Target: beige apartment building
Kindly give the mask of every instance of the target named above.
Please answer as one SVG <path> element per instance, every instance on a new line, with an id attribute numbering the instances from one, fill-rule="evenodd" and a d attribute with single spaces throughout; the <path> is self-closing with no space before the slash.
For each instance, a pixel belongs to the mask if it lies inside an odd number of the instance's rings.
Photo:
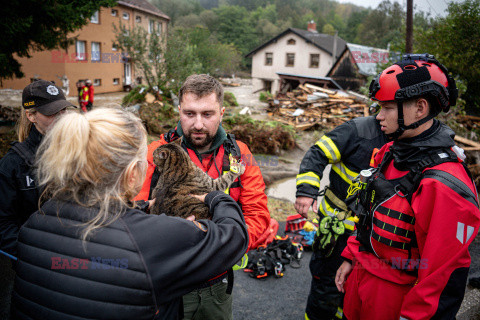
<path id="1" fill-rule="evenodd" d="M 101 93 L 121 91 L 132 84 L 145 82 L 141 74 L 137 72 L 129 59 L 123 55 L 121 51 L 114 46 L 115 33 L 112 24 L 118 25 L 121 23 L 131 28 L 141 26 L 150 33 L 155 33 L 161 37 L 166 37 L 168 23 L 170 18 L 146 0 L 120 0 L 114 8 L 102 8 L 91 17 L 90 22 L 77 32 L 73 33 L 68 37 L 77 37 L 75 44 L 69 46 L 67 50 L 56 50 L 31 53 L 32 58 L 19 58 L 25 77 L 20 79 L 3 80 L 1 89 L 22 89 L 36 78 L 53 81 L 69 93 L 69 97 L 77 95 L 76 82 L 80 80 L 91 79 L 95 87 L 95 93 Z"/>

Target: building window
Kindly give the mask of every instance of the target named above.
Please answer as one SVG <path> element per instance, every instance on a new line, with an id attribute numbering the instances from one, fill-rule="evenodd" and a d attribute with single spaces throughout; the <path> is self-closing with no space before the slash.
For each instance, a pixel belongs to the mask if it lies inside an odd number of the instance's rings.
<path id="1" fill-rule="evenodd" d="M 128 20 L 129 20 L 129 13 L 125 12 L 123 12 L 123 16 L 122 14 L 123 19 Z"/>
<path id="2" fill-rule="evenodd" d="M 77 60 L 86 60 L 86 49 L 85 51 L 86 45 L 86 41 L 78 41 L 77 39 L 76 44 L 76 52 Z"/>
<path id="3" fill-rule="evenodd" d="M 101 56 L 100 43 L 98 42 L 92 42 L 91 45 L 91 61 L 100 61 Z"/>
<path id="4" fill-rule="evenodd" d="M 118 16 L 118 10 L 114 9 L 111 10 L 111 15 L 115 17 Z"/>
<path id="5" fill-rule="evenodd" d="M 162 23 L 157 23 L 157 35 L 161 35 L 162 31 Z"/>
<path id="6" fill-rule="evenodd" d="M 93 84 L 95 86 L 101 86 L 101 79 L 94 79 Z"/>
<path id="7" fill-rule="evenodd" d="M 148 31 L 149 34 L 153 33 L 155 29 L 155 21 L 153 20 L 149 20 L 149 24 Z"/>
<path id="8" fill-rule="evenodd" d="M 289 39 L 287 42 L 287 45 L 295 45 L 296 43 L 297 42 L 293 39 Z"/>
<path id="9" fill-rule="evenodd" d="M 92 23 L 94 23 L 98 24 L 99 22 L 99 11 L 96 11 L 92 16 L 90 19 L 91 24 Z"/>
<path id="10" fill-rule="evenodd" d="M 310 54 L 310 68 L 318 68 L 319 66 L 320 55 L 318 54 Z"/>
<path id="11" fill-rule="evenodd" d="M 136 16 L 136 23 L 141 23 L 142 20 L 141 16 Z"/>
<path id="12" fill-rule="evenodd" d="M 114 78 L 113 81 L 113 85 L 119 85 L 119 78 Z"/>
<path id="13" fill-rule="evenodd" d="M 273 61 L 273 53 L 271 52 L 266 52 L 265 55 L 265 65 L 270 66 L 272 65 Z"/>
<path id="14" fill-rule="evenodd" d="M 286 56 L 286 66 L 288 67 L 292 67 L 294 66 L 295 58 L 295 53 L 287 53 Z"/>

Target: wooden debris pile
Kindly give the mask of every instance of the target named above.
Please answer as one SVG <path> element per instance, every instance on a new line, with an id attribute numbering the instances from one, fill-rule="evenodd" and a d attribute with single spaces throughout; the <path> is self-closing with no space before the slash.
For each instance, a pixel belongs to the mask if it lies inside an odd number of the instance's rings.
<path id="1" fill-rule="evenodd" d="M 268 110 L 269 115 L 276 121 L 291 125 L 298 131 L 306 130 L 319 125 L 328 129 L 332 129 L 337 126 L 353 118 L 368 115 L 369 111 L 367 103 L 368 98 L 359 94 L 349 91 L 332 90 L 323 88 L 309 84 L 299 86 L 296 90 L 278 95 L 273 99 L 268 100 L 269 105 Z"/>

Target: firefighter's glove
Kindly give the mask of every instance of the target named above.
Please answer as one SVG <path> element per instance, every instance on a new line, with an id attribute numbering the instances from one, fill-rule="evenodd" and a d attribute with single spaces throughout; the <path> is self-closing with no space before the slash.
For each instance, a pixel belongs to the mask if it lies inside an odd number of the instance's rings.
<path id="1" fill-rule="evenodd" d="M 343 222 L 334 217 L 327 216 L 323 218 L 320 222 L 318 227 L 315 241 L 313 246 L 314 250 L 319 250 L 325 257 L 329 257 L 332 253 L 339 235 L 345 234 L 345 227 Z"/>

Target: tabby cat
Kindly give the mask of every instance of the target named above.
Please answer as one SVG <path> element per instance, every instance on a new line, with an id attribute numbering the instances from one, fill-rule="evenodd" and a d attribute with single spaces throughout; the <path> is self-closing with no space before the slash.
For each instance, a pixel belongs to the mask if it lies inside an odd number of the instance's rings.
<path id="1" fill-rule="evenodd" d="M 216 179 L 212 179 L 209 175 L 196 166 L 181 146 L 181 138 L 159 147 L 153 153 L 153 160 L 159 173 L 159 179 L 151 197 L 156 199 L 151 211 L 154 215 L 164 213 L 171 216 L 177 216 L 185 218 L 193 214 L 196 219 L 207 219 L 212 217 L 206 204 L 197 198 L 190 196 L 191 194 L 198 195 L 208 193 L 215 190 L 225 191 L 234 181 L 238 177 L 245 172 L 245 164 L 230 160 L 231 170 Z"/>

